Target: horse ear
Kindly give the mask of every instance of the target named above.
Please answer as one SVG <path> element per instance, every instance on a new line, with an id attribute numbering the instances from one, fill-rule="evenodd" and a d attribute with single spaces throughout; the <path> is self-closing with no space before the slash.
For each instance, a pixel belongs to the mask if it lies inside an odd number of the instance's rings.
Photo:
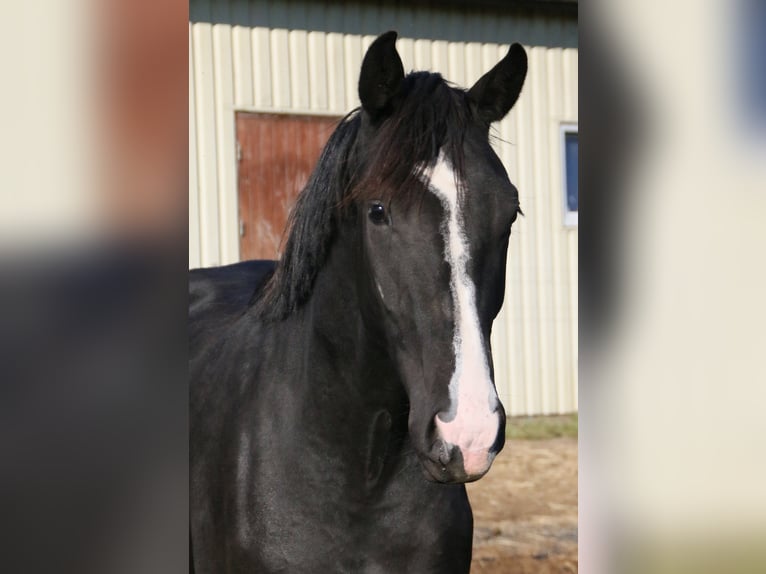
<path id="1" fill-rule="evenodd" d="M 388 111 L 404 77 L 404 70 L 402 62 L 395 46 L 398 32 L 390 31 L 379 36 L 370 46 L 363 60 L 359 80 L 358 90 L 363 109 L 375 119 L 379 117 Z"/>
<path id="2" fill-rule="evenodd" d="M 488 124 L 502 119 L 510 110 L 517 100 L 523 86 L 527 71 L 527 56 L 523 47 L 515 42 L 510 48 L 506 56 L 488 72 L 478 80 L 468 92 L 468 96 L 475 102 L 479 118 Z"/>

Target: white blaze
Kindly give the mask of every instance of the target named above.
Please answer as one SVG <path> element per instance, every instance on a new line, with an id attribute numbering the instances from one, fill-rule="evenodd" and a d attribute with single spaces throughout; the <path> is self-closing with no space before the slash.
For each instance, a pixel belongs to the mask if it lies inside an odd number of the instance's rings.
<path id="1" fill-rule="evenodd" d="M 430 175 L 429 188 L 441 201 L 445 212 L 442 229 L 445 245 L 445 258 L 451 269 L 450 285 L 455 313 L 455 324 L 453 346 L 455 357 L 455 369 L 449 384 L 451 421 L 445 422 L 436 416 L 436 426 L 443 440 L 457 446 L 462 452 L 465 470 L 469 474 L 485 473 L 491 461 L 487 450 L 494 444 L 498 430 L 499 420 L 496 410 L 498 403 L 496 392 L 492 383 L 478 316 L 475 287 L 468 273 L 467 265 L 470 253 L 461 215 L 457 184 L 454 171 L 441 153 Z"/>

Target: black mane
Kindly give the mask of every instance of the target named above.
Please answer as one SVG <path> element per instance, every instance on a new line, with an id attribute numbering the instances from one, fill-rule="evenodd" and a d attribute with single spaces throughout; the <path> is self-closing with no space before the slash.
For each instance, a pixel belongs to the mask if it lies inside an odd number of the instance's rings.
<path id="1" fill-rule="evenodd" d="M 464 170 L 463 141 L 471 112 L 465 90 L 450 86 L 438 73 L 416 72 L 408 75 L 404 80 L 393 111 L 376 129 L 376 133 L 366 150 L 356 145 L 367 120 L 358 108 L 342 119 L 325 146 L 313 172 L 289 216 L 283 253 L 274 272 L 263 288 L 255 293 L 251 301 L 259 317 L 265 320 L 280 320 L 296 310 L 308 299 L 315 279 L 327 256 L 337 227 L 337 221 L 355 201 L 375 198 L 388 202 L 395 198 L 414 199 L 414 190 L 425 188 L 418 183 L 421 174 L 434 164 L 441 150 L 446 153 L 460 181 Z"/>

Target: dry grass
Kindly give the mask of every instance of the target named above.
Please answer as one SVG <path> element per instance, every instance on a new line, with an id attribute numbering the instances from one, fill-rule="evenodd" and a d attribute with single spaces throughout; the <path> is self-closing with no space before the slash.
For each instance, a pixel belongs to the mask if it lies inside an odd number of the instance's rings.
<path id="1" fill-rule="evenodd" d="M 549 439 L 523 440 L 509 439 L 487 476 L 476 482 L 467 485 L 475 520 L 472 574 L 544 574 L 577 572 L 577 440 L 571 437 Z M 572 422 L 536 420 L 523 426 L 528 436 L 544 436 L 550 433 L 571 432 Z"/>

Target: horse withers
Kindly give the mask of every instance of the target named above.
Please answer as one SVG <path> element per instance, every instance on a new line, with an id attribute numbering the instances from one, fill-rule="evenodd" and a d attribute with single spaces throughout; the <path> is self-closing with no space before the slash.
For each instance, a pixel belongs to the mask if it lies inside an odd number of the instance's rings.
<path id="1" fill-rule="evenodd" d="M 417 72 L 406 75 L 395 47 L 396 32 L 385 33 L 372 43 L 363 60 L 359 82 L 360 107 L 342 120 L 328 141 L 312 175 L 291 213 L 283 254 L 278 262 L 252 262 L 190 272 L 190 434 L 192 567 L 198 574 L 232 572 L 467 573 L 470 567 L 473 521 L 464 483 L 482 478 L 505 443 L 505 415 L 494 385 L 489 333 L 504 297 L 506 258 L 511 226 L 520 211 L 518 193 L 489 143 L 489 125 L 505 117 L 519 96 L 527 70 L 526 51 L 518 44 L 468 91 L 451 86 L 436 73 Z"/>

